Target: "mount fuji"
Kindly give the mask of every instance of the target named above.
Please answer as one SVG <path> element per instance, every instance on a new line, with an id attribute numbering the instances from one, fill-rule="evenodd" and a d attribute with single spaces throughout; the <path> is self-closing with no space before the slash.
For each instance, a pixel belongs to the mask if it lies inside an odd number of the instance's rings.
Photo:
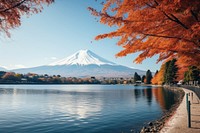
<path id="1" fill-rule="evenodd" d="M 99 65 L 97 66 L 104 65 L 116 65 L 116 64 L 105 59 L 97 55 L 89 50 L 81 50 L 68 57 L 56 62 L 49 64 L 50 66 L 65 65 L 77 65 L 81 66 L 92 65 Z"/>
<path id="2" fill-rule="evenodd" d="M 136 72 L 140 75 L 145 75 L 146 72 L 141 70 L 135 69 L 134 69 L 114 63 L 103 58 L 97 55 L 91 51 L 89 50 L 81 50 L 68 57 L 55 62 L 48 65 L 29 68 L 11 70 L 17 73 L 24 73 L 22 74 L 30 73 L 43 74 L 56 75 L 60 74 L 59 75 L 67 77 L 86 77 L 90 76 L 101 77 L 132 77 L 135 72 Z"/>

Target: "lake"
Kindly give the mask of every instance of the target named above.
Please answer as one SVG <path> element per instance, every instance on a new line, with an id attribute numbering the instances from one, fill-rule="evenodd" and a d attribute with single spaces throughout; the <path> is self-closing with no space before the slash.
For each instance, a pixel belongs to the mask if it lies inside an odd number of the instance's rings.
<path id="1" fill-rule="evenodd" d="M 160 118 L 165 111 L 169 110 L 174 103 L 175 95 L 172 91 L 158 87 L 150 87 L 127 85 L 0 85 L 0 132 L 5 133 L 58 133 L 128 133 L 132 131 L 138 131 L 149 122 Z"/>

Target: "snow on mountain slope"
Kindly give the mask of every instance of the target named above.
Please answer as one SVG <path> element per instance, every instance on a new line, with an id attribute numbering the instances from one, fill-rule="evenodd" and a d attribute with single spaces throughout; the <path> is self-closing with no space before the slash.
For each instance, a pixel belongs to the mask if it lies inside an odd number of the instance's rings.
<path id="1" fill-rule="evenodd" d="M 0 67 L 0 71 L 7 71 L 7 69 L 1 66 Z"/>
<path id="2" fill-rule="evenodd" d="M 81 50 L 68 57 L 56 62 L 49 64 L 49 66 L 64 65 L 79 65 L 83 66 L 84 65 L 88 65 L 95 64 L 100 66 L 101 65 L 116 65 L 116 64 L 105 59 L 97 55 L 89 50 Z"/>
<path id="3" fill-rule="evenodd" d="M 43 74 L 56 75 L 60 74 L 59 75 L 67 77 L 86 77 L 90 76 L 101 77 L 132 77 L 136 71 L 139 75 L 145 75 L 146 72 L 141 70 L 135 69 L 130 68 L 125 66 L 119 65 L 109 61 L 97 55 L 89 50 L 81 50 L 68 57 L 56 62 L 52 63 L 48 65 L 35 67 L 29 68 L 25 68 L 12 70 L 12 71 L 25 74 L 30 72 L 31 73 Z"/>

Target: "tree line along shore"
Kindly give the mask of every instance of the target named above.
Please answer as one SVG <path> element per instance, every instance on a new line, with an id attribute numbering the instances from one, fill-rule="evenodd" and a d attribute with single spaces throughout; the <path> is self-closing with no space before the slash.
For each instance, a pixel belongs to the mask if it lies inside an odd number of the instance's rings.
<path id="1" fill-rule="evenodd" d="M 134 76 L 124 77 L 97 77 L 93 76 L 87 77 L 63 77 L 60 75 L 51 75 L 45 74 L 41 75 L 33 73 L 22 74 L 11 72 L 0 71 L 0 84 L 127 84 L 142 85 L 146 84 L 161 85 L 189 85 L 200 86 L 200 71 L 198 68 L 194 66 L 190 66 L 187 71 L 184 72 L 184 76 L 182 79 L 178 78 L 178 69 L 179 69 L 176 64 L 176 59 L 172 59 L 162 65 L 160 70 L 155 72 L 155 74 L 154 74 L 149 70 L 146 71 L 146 75 L 140 75 L 136 72 L 132 75 Z"/>
<path id="2" fill-rule="evenodd" d="M 136 85 L 143 84 L 149 84 L 151 83 L 152 75 L 151 71 L 149 70 L 145 73 L 147 74 L 142 76 L 142 77 L 135 72 L 133 75 L 133 77 L 97 77 L 93 76 L 87 77 L 63 77 L 60 75 L 49 75 L 47 74 L 41 75 L 33 73 L 22 74 L 11 72 L 0 71 L 0 84 L 138 84 Z"/>

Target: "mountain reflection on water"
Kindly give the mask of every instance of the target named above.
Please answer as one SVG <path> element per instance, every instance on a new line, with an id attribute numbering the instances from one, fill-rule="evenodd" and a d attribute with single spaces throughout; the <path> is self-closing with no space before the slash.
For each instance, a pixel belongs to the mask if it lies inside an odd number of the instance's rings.
<path id="1" fill-rule="evenodd" d="M 0 88 L 0 132 L 18 132 L 22 133 L 29 132 L 64 132 L 77 133 L 75 132 L 91 133 L 106 132 L 104 133 L 121 132 L 129 132 L 133 129 L 138 132 L 142 126 L 150 121 L 157 119 L 167 110 L 171 107 L 174 102 L 175 95 L 172 91 L 162 88 L 126 85 L 33 85 L 2 85 Z"/>

